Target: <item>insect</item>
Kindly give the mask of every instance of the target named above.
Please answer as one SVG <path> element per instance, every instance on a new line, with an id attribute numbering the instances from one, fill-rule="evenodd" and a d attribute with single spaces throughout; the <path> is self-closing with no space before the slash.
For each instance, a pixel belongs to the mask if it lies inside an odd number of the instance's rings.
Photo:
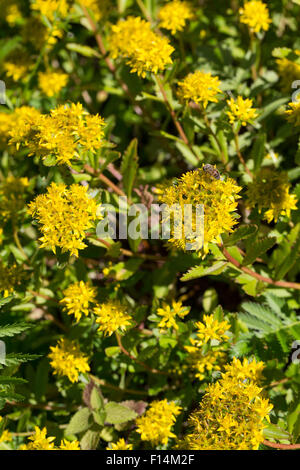
<path id="1" fill-rule="evenodd" d="M 205 172 L 211 176 L 212 177 L 218 180 L 222 178 L 221 177 L 219 171 L 213 166 L 209 164 L 205 164 L 203 167 L 204 172 Z"/>

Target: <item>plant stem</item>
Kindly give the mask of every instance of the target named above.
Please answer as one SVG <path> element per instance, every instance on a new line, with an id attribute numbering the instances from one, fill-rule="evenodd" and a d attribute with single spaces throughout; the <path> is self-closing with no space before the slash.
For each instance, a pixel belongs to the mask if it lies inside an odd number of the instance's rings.
<path id="1" fill-rule="evenodd" d="M 162 95 L 163 99 L 168 110 L 180 137 L 186 146 L 187 145 L 196 158 L 198 159 L 198 157 L 194 150 L 185 133 L 183 128 L 180 123 L 173 108 L 172 108 L 171 104 L 168 99 L 167 95 L 162 82 L 160 78 L 156 75 L 155 74 L 155 78 Z"/>
<path id="2" fill-rule="evenodd" d="M 265 445 L 272 448 L 286 450 L 293 450 L 300 449 L 300 444 L 286 444 L 274 443 L 267 440 L 264 440 L 263 443 Z"/>
<path id="3" fill-rule="evenodd" d="M 116 391 L 124 393 L 140 395 L 144 396 L 148 396 L 148 393 L 146 392 L 135 390 L 134 389 L 122 388 L 119 387 L 109 383 L 102 379 L 100 379 L 97 377 L 91 374 L 89 374 L 89 378 L 90 377 L 92 381 L 105 388 L 111 389 Z"/>
<path id="4" fill-rule="evenodd" d="M 300 290 L 300 283 L 289 282 L 285 281 L 275 281 L 270 278 L 261 275 L 252 270 L 247 267 L 242 265 L 239 261 L 232 257 L 228 251 L 227 251 L 223 245 L 218 245 L 226 259 L 232 264 L 239 269 L 254 278 L 262 282 L 264 282 L 275 286 L 288 288 Z"/>
<path id="5" fill-rule="evenodd" d="M 237 154 L 240 161 L 244 167 L 244 168 L 246 172 L 250 177 L 252 179 L 253 179 L 253 175 L 251 171 L 250 171 L 242 154 L 240 150 L 238 138 L 238 134 L 233 130 L 234 136 L 234 140 Z"/>

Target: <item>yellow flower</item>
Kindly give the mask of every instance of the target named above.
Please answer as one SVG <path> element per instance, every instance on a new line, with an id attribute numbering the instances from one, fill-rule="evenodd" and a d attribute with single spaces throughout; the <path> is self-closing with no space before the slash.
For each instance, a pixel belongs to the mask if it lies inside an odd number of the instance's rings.
<path id="1" fill-rule="evenodd" d="M 68 13 L 69 8 L 67 0 L 34 0 L 34 3 L 31 4 L 31 8 L 40 12 L 40 14 L 46 16 L 49 20 L 53 21 L 57 17 L 64 18 Z"/>
<path id="2" fill-rule="evenodd" d="M 171 237 L 168 242 L 185 251 L 187 244 L 198 251 L 206 254 L 209 250 L 208 243 L 219 243 L 221 233 L 232 232 L 236 221 L 232 213 L 236 210 L 237 206 L 238 193 L 241 189 L 232 178 L 228 178 L 225 180 L 215 178 L 202 169 L 188 172 L 179 179 L 176 186 L 172 185 L 163 187 L 158 196 L 159 201 L 169 206 L 171 215 L 167 215 L 165 222 L 170 222 L 171 230 Z M 184 215 L 186 205 L 191 205 L 193 210 L 192 220 L 184 227 L 184 232 L 178 228 L 178 222 L 179 216 Z M 196 206 L 203 205 L 205 215 L 204 228 L 204 235 L 201 226 L 198 234 L 194 233 L 196 229 Z M 172 206 L 178 209 L 173 216 L 171 212 Z M 193 227 L 191 231 L 189 225 Z"/>
<path id="3" fill-rule="evenodd" d="M 84 373 L 89 371 L 90 369 L 88 362 L 88 357 L 82 354 L 76 342 L 72 341 L 63 338 L 59 340 L 57 345 L 53 347 L 50 347 L 51 352 L 49 353 L 50 363 L 54 370 L 54 374 L 61 376 L 67 376 L 72 383 L 78 382 L 79 373 Z"/>
<path id="4" fill-rule="evenodd" d="M 300 101 L 295 101 L 297 102 L 291 102 L 288 104 L 290 108 L 284 112 L 288 115 L 287 120 L 292 123 L 296 126 L 300 126 Z"/>
<path id="5" fill-rule="evenodd" d="M 91 227 L 97 218 L 96 212 L 97 208 L 96 201 L 87 194 L 88 188 L 79 184 L 73 184 L 68 189 L 64 183 L 59 184 L 53 183 L 48 188 L 47 193 L 37 196 L 35 200 L 30 203 L 28 207 L 29 214 L 36 218 L 41 225 L 41 231 L 43 235 L 40 239 L 42 246 L 51 249 L 55 254 L 57 246 L 64 252 L 69 251 L 71 255 L 78 256 L 78 250 L 83 249 L 87 246 L 83 241 L 85 237 L 85 231 Z"/>
<path id="6" fill-rule="evenodd" d="M 130 325 L 132 317 L 127 313 L 127 307 L 123 305 L 117 300 L 109 300 L 100 306 L 94 308 L 94 312 L 96 316 L 96 321 L 99 325 L 98 331 L 103 331 L 105 335 L 111 336 L 115 331 L 119 330 L 124 331 L 128 325 Z"/>
<path id="7" fill-rule="evenodd" d="M 47 433 L 47 430 L 45 426 L 42 430 L 37 426 L 35 426 L 35 433 L 31 436 L 28 439 L 33 442 L 31 442 L 22 446 L 21 446 L 20 450 L 54 450 L 54 445 L 53 441 L 55 440 L 55 437 L 46 437 Z"/>
<path id="8" fill-rule="evenodd" d="M 13 124 L 12 113 L 0 112 L 0 149 L 6 149 L 9 138 L 9 132 Z"/>
<path id="9" fill-rule="evenodd" d="M 213 315 L 204 315 L 203 322 L 196 322 L 195 326 L 198 328 L 197 335 L 197 339 L 195 343 L 197 346 L 201 346 L 211 340 L 216 340 L 220 342 L 225 341 L 229 338 L 226 334 L 230 327 L 230 325 L 227 320 L 221 321 L 215 320 Z"/>
<path id="10" fill-rule="evenodd" d="M 13 27 L 21 18 L 22 20 L 22 14 L 16 2 L 10 2 L 9 0 L 5 0 L 4 7 L 7 5 L 5 13 L 5 18 L 8 24 Z M 2 3 L 1 1 L 0 6 L 2 9 Z"/>
<path id="11" fill-rule="evenodd" d="M 51 111 L 49 115 L 43 115 L 39 114 L 24 120 L 20 125 L 20 130 L 11 130 L 11 143 L 15 143 L 18 149 L 22 145 L 27 146 L 29 150 L 29 155 L 36 155 L 44 159 L 47 157 L 54 157 L 57 164 L 64 164 L 71 165 L 71 160 L 75 158 L 79 159 L 85 151 L 95 153 L 102 145 L 104 121 L 99 115 L 90 115 L 82 109 L 82 105 L 73 103 L 70 105 L 61 105 Z"/>
<path id="12" fill-rule="evenodd" d="M 29 186 L 29 182 L 27 177 L 23 177 L 19 178 L 11 175 L 4 180 L 0 182 L 0 213 L 4 222 L 17 216 L 18 212 L 25 207 L 25 202 L 26 192 Z"/>
<path id="13" fill-rule="evenodd" d="M 68 75 L 61 72 L 54 72 L 49 71 L 45 72 L 39 72 L 38 77 L 38 82 L 40 90 L 47 96 L 51 97 L 59 93 L 63 87 L 65 87 L 68 81 Z"/>
<path id="14" fill-rule="evenodd" d="M 133 450 L 133 448 L 132 444 L 127 444 L 124 438 L 120 438 L 116 443 L 110 443 L 110 444 L 107 448 L 106 446 L 106 450 Z"/>
<path id="15" fill-rule="evenodd" d="M 221 379 L 208 387 L 198 410 L 192 413 L 189 420 L 191 431 L 178 446 L 190 450 L 238 450 L 243 449 L 256 450 L 264 439 L 262 431 L 266 426 L 264 421 L 268 419 L 272 406 L 267 399 L 262 399 L 260 395 L 262 390 L 257 386 L 255 375 L 249 374 L 249 370 L 261 369 L 261 364 L 253 361 L 249 365 L 246 359 L 242 364 L 239 360 L 239 366 L 237 370 L 238 360 L 235 360 L 221 376 Z M 242 365 L 246 374 L 240 374 Z"/>
<path id="16" fill-rule="evenodd" d="M 291 210 L 297 209 L 297 199 L 295 195 L 289 194 L 290 185 L 287 174 L 283 172 L 279 172 L 271 168 L 262 168 L 255 176 L 253 182 L 249 183 L 247 194 L 248 198 L 247 205 L 251 208 L 257 206 L 260 213 L 262 210 L 267 209 L 264 215 L 264 219 L 270 223 L 273 219 L 276 223 L 280 215 L 285 215 L 290 218 Z"/>
<path id="17" fill-rule="evenodd" d="M 96 289 L 92 287 L 88 284 L 81 281 L 71 285 L 63 291 L 64 297 L 60 302 L 65 305 L 64 310 L 70 315 L 74 315 L 77 322 L 81 319 L 82 315 L 88 316 L 90 304 L 95 302 L 96 296 Z"/>
<path id="18" fill-rule="evenodd" d="M 62 450 L 81 450 L 79 442 L 76 440 L 71 442 L 65 439 L 64 438 L 61 442 L 59 449 Z"/>
<path id="19" fill-rule="evenodd" d="M 158 14 L 158 18 L 160 21 L 159 26 L 166 29 L 170 30 L 174 36 L 178 31 L 182 31 L 186 25 L 187 20 L 192 20 L 194 15 L 192 6 L 188 2 L 184 1 L 176 0 L 169 2 L 160 9 Z"/>
<path id="20" fill-rule="evenodd" d="M 181 408 L 173 402 L 168 403 L 167 399 L 159 401 L 154 401 L 144 415 L 136 419 L 137 431 L 140 434 L 143 441 L 150 441 L 152 445 L 167 444 L 169 439 L 176 436 L 171 430 L 176 420 L 176 416 L 180 414 Z"/>
<path id="21" fill-rule="evenodd" d="M 244 99 L 239 95 L 236 100 L 231 97 L 231 99 L 226 101 L 230 109 L 227 113 L 229 117 L 231 125 L 236 121 L 241 121 L 242 125 L 246 126 L 247 122 L 250 122 L 258 116 L 256 108 L 252 108 L 253 102 L 251 99 Z"/>
<path id="22" fill-rule="evenodd" d="M 267 31 L 269 28 L 269 26 L 272 22 L 269 16 L 269 11 L 267 7 L 263 2 L 259 1 L 249 1 L 244 4 L 244 7 L 239 9 L 241 23 L 246 24 L 253 31 L 257 33 L 261 30 Z"/>
<path id="23" fill-rule="evenodd" d="M 207 73 L 199 71 L 188 74 L 182 81 L 178 83 L 179 88 L 178 93 L 180 98 L 186 102 L 193 101 L 198 104 L 202 105 L 205 110 L 209 102 L 217 102 L 216 94 L 221 93 L 221 91 L 219 87 L 221 82 L 218 77 L 213 77 L 211 73 Z"/>
<path id="24" fill-rule="evenodd" d="M 231 364 L 225 366 L 226 376 L 229 377 L 235 377 L 239 380 L 249 379 L 255 382 L 257 382 L 260 380 L 264 366 L 264 364 L 262 361 L 256 362 L 255 358 L 249 362 L 245 357 L 242 362 L 238 359 L 234 357 Z"/>
<path id="25" fill-rule="evenodd" d="M 8 430 L 4 430 L 0 436 L 0 443 L 5 442 L 11 442 L 12 440 L 12 435 Z"/>
<path id="26" fill-rule="evenodd" d="M 132 73 L 136 72 L 139 76 L 146 77 L 146 72 L 151 72 L 155 74 L 165 69 L 167 65 L 172 63 L 171 55 L 174 49 L 169 43 L 168 39 L 159 35 L 152 31 L 150 23 L 138 17 L 129 17 L 125 20 L 119 20 L 117 24 L 112 26 L 112 31 L 109 40 L 111 54 L 113 58 L 119 57 L 127 60 L 127 63 L 131 68 Z"/>
<path id="27" fill-rule="evenodd" d="M 167 304 L 163 304 L 165 305 L 161 308 L 158 308 L 157 313 L 157 315 L 164 317 L 162 319 L 158 325 L 161 328 L 165 328 L 165 327 L 169 328 L 173 327 L 178 330 L 178 326 L 176 322 L 176 316 L 180 317 L 178 318 L 183 318 L 188 314 L 190 309 L 187 307 L 183 307 L 182 303 L 173 301 L 171 306 Z"/>

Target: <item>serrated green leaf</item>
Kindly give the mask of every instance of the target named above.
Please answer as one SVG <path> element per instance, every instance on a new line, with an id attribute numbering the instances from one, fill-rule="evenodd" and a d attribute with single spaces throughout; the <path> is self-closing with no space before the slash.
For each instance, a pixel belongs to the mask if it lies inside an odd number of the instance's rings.
<path id="1" fill-rule="evenodd" d="M 226 268 L 228 264 L 226 261 L 222 261 L 215 263 L 210 267 L 196 266 L 192 268 L 185 274 L 181 277 L 181 281 L 185 282 L 194 279 L 202 277 L 208 275 L 217 275 L 223 272 Z"/>
<path id="2" fill-rule="evenodd" d="M 249 238 L 250 237 L 254 235 L 257 231 L 258 226 L 249 224 L 250 225 L 242 225 L 237 228 L 233 233 L 233 234 L 228 237 L 224 237 L 224 245 L 227 246 L 231 246 L 235 245 L 238 241 Z"/>
<path id="3" fill-rule="evenodd" d="M 257 258 L 265 253 L 272 247 L 276 244 L 277 240 L 275 237 L 268 237 L 256 241 L 256 242 L 252 243 L 247 251 L 246 255 L 243 261 L 243 266 L 246 266 L 253 263 L 256 259 Z"/>
<path id="4" fill-rule="evenodd" d="M 91 425 L 92 423 L 91 419 L 92 415 L 90 410 L 88 409 L 90 408 L 85 407 L 76 412 L 72 417 L 65 431 L 67 435 L 76 434 L 86 431 Z"/>

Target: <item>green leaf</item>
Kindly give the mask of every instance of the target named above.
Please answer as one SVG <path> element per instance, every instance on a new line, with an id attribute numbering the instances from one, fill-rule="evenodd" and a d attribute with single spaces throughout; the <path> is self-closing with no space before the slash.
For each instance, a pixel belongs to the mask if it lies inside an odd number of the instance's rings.
<path id="1" fill-rule="evenodd" d="M 84 435 L 81 440 L 80 443 L 81 450 L 96 450 L 99 443 L 100 437 L 100 432 L 98 431 L 88 430 Z"/>
<path id="2" fill-rule="evenodd" d="M 123 182 L 124 188 L 128 198 L 131 198 L 133 186 L 136 178 L 138 167 L 138 161 L 137 148 L 138 142 L 135 137 L 130 143 L 125 152 L 123 156 L 121 167 L 121 172 L 123 176 Z"/>
<path id="3" fill-rule="evenodd" d="M 276 244 L 277 240 L 275 237 L 268 237 L 258 240 L 249 246 L 250 247 L 247 252 L 242 264 L 245 266 L 253 263 L 256 259 L 256 258 L 260 256 L 266 252 L 272 247 Z"/>
<path id="4" fill-rule="evenodd" d="M 72 417 L 65 431 L 67 435 L 76 434 L 86 431 L 91 425 L 92 424 L 91 417 L 92 415 L 90 411 L 87 407 L 85 407 L 76 412 Z"/>
<path id="5" fill-rule="evenodd" d="M 186 161 L 188 163 L 192 165 L 193 166 L 198 166 L 199 162 L 199 158 L 197 158 L 188 146 L 184 143 L 180 141 L 176 141 L 176 146 Z"/>
<path id="6" fill-rule="evenodd" d="M 90 402 L 91 406 L 94 410 L 98 410 L 103 408 L 104 404 L 104 402 L 100 392 L 97 388 L 98 387 L 93 387 L 92 394 L 91 392 Z"/>
<path id="7" fill-rule="evenodd" d="M 0 326 L 0 337 L 11 337 L 18 334 L 31 328 L 31 325 L 27 323 L 13 323 L 15 324 Z"/>
<path id="8" fill-rule="evenodd" d="M 119 424 L 130 421 L 134 419 L 138 416 L 136 412 L 118 403 L 114 402 L 110 402 L 105 405 L 106 417 L 106 422 L 112 424 Z"/>
<path id="9" fill-rule="evenodd" d="M 248 224 L 250 225 L 241 225 L 234 231 L 232 235 L 228 236 L 223 236 L 224 245 L 227 246 L 231 246 L 235 245 L 238 241 L 249 238 L 250 237 L 254 235 L 257 231 L 258 227 L 255 225 Z"/>
<path id="10" fill-rule="evenodd" d="M 268 427 L 263 430 L 263 434 L 266 439 L 283 440 L 291 441 L 291 437 L 289 433 L 275 424 L 269 424 Z"/>
<path id="11" fill-rule="evenodd" d="M 67 49 L 74 51 L 86 57 L 92 58 L 90 57 L 96 57 L 100 58 L 101 57 L 98 51 L 97 50 L 85 45 L 74 43 L 67 43 Z"/>
<path id="12" fill-rule="evenodd" d="M 222 261 L 215 263 L 210 267 L 196 266 L 192 268 L 185 274 L 181 277 L 181 281 L 185 282 L 194 279 L 209 275 L 217 275 L 223 272 L 226 268 L 228 264 L 226 261 Z"/>

